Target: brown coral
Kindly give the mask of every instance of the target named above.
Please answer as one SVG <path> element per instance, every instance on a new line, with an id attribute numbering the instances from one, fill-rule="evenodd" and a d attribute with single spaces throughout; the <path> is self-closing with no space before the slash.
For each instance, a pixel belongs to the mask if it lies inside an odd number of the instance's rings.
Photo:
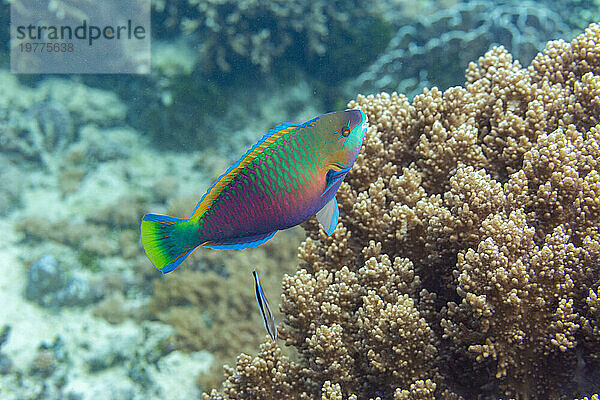
<path id="1" fill-rule="evenodd" d="M 296 398 L 325 399 L 402 399 L 499 397 L 505 395 L 521 399 L 584 397 L 598 391 L 600 335 L 600 199 L 600 24 L 594 24 L 569 44 L 562 41 L 550 42 L 526 69 L 500 46 L 467 67 L 465 88 L 426 90 L 411 103 L 402 95 L 359 96 L 349 106 L 363 109 L 371 122 L 360 157 L 338 194 L 341 220 L 334 234 L 328 238 L 312 220 L 304 224 L 309 236 L 300 248 L 301 268 L 295 275 L 284 278 L 281 310 L 285 316 L 280 336 L 299 351 L 297 365 L 264 348 L 258 358 L 275 366 L 258 380 L 244 357 L 228 375 L 224 394 L 213 393 L 204 399 L 253 399 L 252 393 L 274 393 L 282 386 L 280 362 L 289 370 L 286 389 L 296 390 Z"/>

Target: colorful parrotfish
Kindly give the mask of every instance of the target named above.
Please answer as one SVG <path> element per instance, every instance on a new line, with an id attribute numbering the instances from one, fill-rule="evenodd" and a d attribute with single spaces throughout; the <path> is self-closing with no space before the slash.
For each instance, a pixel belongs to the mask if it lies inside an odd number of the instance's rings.
<path id="1" fill-rule="evenodd" d="M 148 257 L 154 265 L 165 274 L 178 267 L 198 245 L 214 249 L 238 249 L 255 247 L 268 241 L 277 231 L 298 225 L 316 214 L 319 221 L 329 235 L 334 231 L 339 215 L 335 194 L 357 157 L 366 131 L 367 116 L 358 109 L 324 114 L 302 124 L 284 123 L 272 129 L 233 166 L 212 185 L 201 199 L 189 219 L 181 219 L 163 215 L 147 214 L 143 217 L 141 225 L 141 241 Z"/>

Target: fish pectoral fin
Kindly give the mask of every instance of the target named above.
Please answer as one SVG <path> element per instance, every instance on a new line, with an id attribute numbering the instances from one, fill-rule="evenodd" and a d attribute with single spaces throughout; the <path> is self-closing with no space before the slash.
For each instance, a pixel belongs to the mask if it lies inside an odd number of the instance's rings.
<path id="1" fill-rule="evenodd" d="M 329 190 L 332 187 L 336 184 L 341 180 L 343 180 L 350 169 L 350 167 L 345 168 L 341 169 L 335 170 L 337 169 L 331 169 L 327 172 L 326 179 L 326 187 L 324 191 L 323 190 L 323 195 L 325 195 Z"/>
<path id="2" fill-rule="evenodd" d="M 271 239 L 277 231 L 273 231 L 266 234 L 261 234 L 244 237 L 226 239 L 218 241 L 214 241 L 203 243 L 202 246 L 207 248 L 224 250 L 227 249 L 241 249 L 252 248 L 257 247 Z"/>
<path id="3" fill-rule="evenodd" d="M 332 234 L 338 222 L 339 213 L 338 204 L 334 196 L 322 209 L 318 211 L 316 215 L 319 222 L 329 236 Z"/>

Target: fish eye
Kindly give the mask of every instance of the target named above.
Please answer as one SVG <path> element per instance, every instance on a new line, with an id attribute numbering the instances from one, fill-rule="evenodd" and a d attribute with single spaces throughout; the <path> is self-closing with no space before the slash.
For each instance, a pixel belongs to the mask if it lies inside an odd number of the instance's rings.
<path id="1" fill-rule="evenodd" d="M 344 126 L 341 130 L 341 135 L 344 137 L 348 137 L 350 134 L 350 128 L 346 126 Z"/>

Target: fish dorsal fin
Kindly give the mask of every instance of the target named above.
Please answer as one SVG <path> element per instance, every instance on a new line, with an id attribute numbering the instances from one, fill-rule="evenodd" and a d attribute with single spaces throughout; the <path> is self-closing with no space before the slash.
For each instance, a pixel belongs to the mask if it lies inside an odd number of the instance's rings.
<path id="1" fill-rule="evenodd" d="M 332 234 L 338 222 L 339 213 L 338 204 L 334 196 L 322 209 L 318 211 L 316 215 L 319 222 L 329 236 Z"/>
<path id="2" fill-rule="evenodd" d="M 238 171 L 242 169 L 267 147 L 279 138 L 299 126 L 298 124 L 294 123 L 285 122 L 271 129 L 253 146 L 231 167 L 222 175 L 213 184 L 206 192 L 198 203 L 192 214 L 191 219 L 200 215 L 209 207 L 223 189 L 233 178 Z"/>
<path id="3" fill-rule="evenodd" d="M 263 137 L 260 141 L 249 150 L 251 150 L 255 147 L 261 144 L 262 140 L 263 142 L 267 136 L 271 135 L 276 134 L 276 133 L 291 127 L 294 128 L 300 125 L 296 123 L 286 122 L 284 122 L 269 130 Z"/>

